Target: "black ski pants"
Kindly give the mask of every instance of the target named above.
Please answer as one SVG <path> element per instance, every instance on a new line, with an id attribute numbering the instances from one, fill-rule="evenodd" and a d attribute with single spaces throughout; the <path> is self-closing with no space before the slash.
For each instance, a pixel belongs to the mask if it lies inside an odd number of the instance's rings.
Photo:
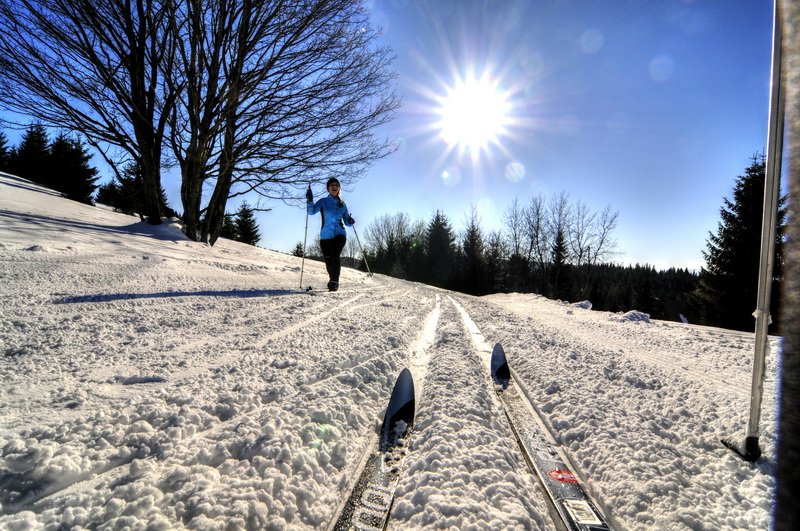
<path id="1" fill-rule="evenodd" d="M 340 275 L 341 267 L 340 255 L 346 243 L 346 237 L 343 235 L 338 235 L 333 238 L 320 240 L 320 245 L 328 274 L 330 280 L 338 283 Z"/>

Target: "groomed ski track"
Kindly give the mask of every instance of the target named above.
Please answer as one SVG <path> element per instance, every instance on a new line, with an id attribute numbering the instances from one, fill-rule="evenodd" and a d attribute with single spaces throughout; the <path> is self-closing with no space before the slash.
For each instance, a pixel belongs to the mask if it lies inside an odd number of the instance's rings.
<path id="1" fill-rule="evenodd" d="M 355 524 L 350 529 L 372 531 L 376 529 L 441 528 L 455 525 L 485 528 L 542 528 L 564 530 L 572 529 L 559 513 L 555 500 L 550 498 L 540 476 L 545 471 L 535 469 L 528 455 L 530 448 L 526 448 L 519 434 L 532 431 L 540 432 L 555 449 L 557 443 L 526 398 L 527 407 L 522 414 L 508 414 L 506 407 L 494 392 L 494 385 L 489 376 L 489 361 L 492 351 L 491 346 L 464 308 L 450 296 L 442 310 L 438 294 L 436 307 L 428 316 L 424 327 L 413 344 L 411 362 L 418 383 L 417 392 L 418 423 L 405 442 L 397 478 L 386 485 L 371 486 L 362 478 L 375 474 L 371 469 L 377 466 L 374 436 L 370 438 L 354 476 L 355 480 L 348 488 L 350 495 L 344 499 L 328 530 L 348 529 L 334 525 L 350 498 L 372 497 L 372 502 L 365 500 L 369 513 L 379 514 L 392 508 L 380 525 Z M 503 448 L 505 461 L 495 472 L 501 477 L 504 468 L 510 466 L 521 473 L 514 491 L 515 500 L 507 498 L 506 503 L 519 502 L 528 512 L 516 510 L 509 512 L 505 521 L 497 519 L 497 514 L 486 520 L 474 509 L 476 520 L 466 520 L 470 507 L 485 508 L 488 501 L 497 497 L 476 498 L 475 503 L 443 511 L 458 514 L 458 522 L 425 518 L 426 512 L 436 514 L 440 509 L 409 504 L 418 490 L 435 487 L 426 481 L 420 485 L 420 474 L 424 475 L 429 467 L 436 467 L 439 476 L 449 459 L 459 460 L 457 456 L 447 455 L 445 439 L 463 437 L 467 427 L 450 421 L 437 426 L 435 412 L 447 407 L 448 388 L 456 378 L 426 378 L 430 361 L 435 360 L 434 367 L 440 369 L 453 368 L 461 364 L 446 362 L 451 353 L 441 352 L 452 348 L 461 356 L 472 358 L 474 384 L 485 390 L 483 415 L 490 414 L 503 436 L 495 440 L 495 449 Z M 478 459 L 472 459 L 470 475 L 456 474 L 460 483 L 465 484 L 467 477 L 475 483 L 483 484 L 481 474 L 492 474 L 492 470 L 480 467 Z M 456 407 L 466 407 L 466 412 L 476 415 L 475 405 L 451 404 Z M 450 445 L 454 451 L 480 451 L 480 445 L 475 448 L 460 448 Z M 567 455 L 558 447 L 559 457 L 568 463 Z M 427 502 L 438 503 L 438 499 L 430 497 Z M 576 470 L 575 464 L 570 463 L 570 470 Z M 496 479 L 495 488 L 503 481 Z"/>
<path id="2" fill-rule="evenodd" d="M 107 522 L 114 506 L 136 503 L 124 497 L 126 484 L 150 484 L 169 521 L 189 523 L 205 498 L 236 500 L 255 488 L 268 511 L 246 510 L 245 528 L 279 526 L 294 513 L 293 529 L 315 529 L 327 527 L 349 494 L 368 453 L 373 449 L 378 422 L 397 374 L 405 366 L 413 372 L 417 395 L 417 422 L 407 441 L 408 451 L 395 489 L 387 529 L 461 526 L 485 529 L 556 529 L 543 490 L 531 473 L 488 377 L 488 357 L 493 343 L 500 340 L 511 354 L 526 353 L 523 382 L 541 381 L 535 390 L 520 384 L 520 390 L 541 416 L 542 427 L 570 450 L 561 454 L 579 478 L 608 456 L 573 457 L 585 442 L 553 424 L 547 399 L 559 370 L 568 370 L 568 359 L 554 359 L 552 382 L 532 377 L 531 362 L 550 346 L 571 343 L 561 332 L 543 328 L 533 346 L 514 340 L 531 321 L 474 298 L 376 276 L 353 283 L 336 293 L 252 292 L 232 287 L 211 292 L 186 286 L 173 297 L 166 293 L 81 297 L 76 293 L 61 293 L 39 304 L 57 303 L 57 318 L 43 326 L 62 326 L 64 337 L 89 337 L 97 333 L 121 337 L 119 350 L 87 351 L 81 379 L 89 384 L 77 407 L 62 410 L 69 429 L 85 442 L 74 454 L 94 456 L 87 463 L 103 461 L 101 466 L 79 467 L 71 475 L 33 478 L 22 474 L 1 485 L 5 499 L 0 514 L 0 527 L 13 516 L 28 511 L 44 522 L 61 522 L 66 511 L 85 503 L 87 493 L 112 503 L 87 508 L 89 522 Z M 43 396 L 57 396 L 57 389 L 46 387 L 71 373 L 71 368 L 23 356 L 23 370 L 40 375 L 37 385 Z M 133 327 L 164 331 L 133 364 Z M 604 502 L 601 490 L 590 481 L 581 482 L 616 529 L 624 529 Z M 23 404 L 27 417 L 6 417 L 6 426 L 37 419 L 39 407 L 49 407 L 29 399 Z M 102 315 L 110 327 L 99 331 L 80 327 L 80 314 Z M 204 319 L 210 307 L 230 309 L 224 322 Z M 36 304 L 24 319 L 31 327 L 39 318 Z M 253 470 L 256 477 L 250 483 L 238 480 L 243 470 Z M 119 405 L 112 411 L 93 407 L 110 399 Z M 604 369 L 610 381 L 616 372 L 613 362 Z M 214 406 L 194 407 L 197 395 Z M 288 450 L 299 445 L 307 448 L 301 455 Z M 628 385 L 650 386 L 649 381 L 635 380 Z M 260 307 L 269 299 L 268 313 Z M 121 427 L 108 432 L 109 423 Z"/>
<path id="3" fill-rule="evenodd" d="M 532 473 L 536 476 L 547 495 L 549 514 L 557 528 L 566 531 L 581 529 L 608 529 L 609 518 L 598 511 L 598 503 L 587 494 L 588 484 L 547 427 L 537 409 L 529 400 L 512 366 L 506 364 L 506 358 L 499 342 L 492 347 L 463 307 L 451 299 L 456 307 L 471 338 L 474 349 L 483 362 L 485 368 L 492 377 L 490 384 L 495 388 L 516 440 Z M 494 378 L 495 354 L 501 354 L 498 360 L 508 373 L 501 385 Z M 568 501 L 562 501 L 565 494 Z"/>
<path id="4" fill-rule="evenodd" d="M 501 409 L 486 381 L 486 375 L 456 308 L 449 298 L 444 297 L 435 338 L 428 351 L 429 360 L 414 428 L 408 440 L 408 453 L 403 464 L 404 469 L 397 487 L 387 529 L 462 528 L 491 529 L 540 529 L 555 528 L 548 520 L 542 492 L 528 471 Z M 467 394 L 457 387 L 468 385 Z M 459 493 L 449 497 L 448 492 Z"/>
<path id="5" fill-rule="evenodd" d="M 461 363 L 447 363 L 455 356 L 473 358 L 467 334 L 451 300 L 441 303 L 441 297 L 437 294 L 435 307 L 427 317 L 421 331 L 411 346 L 409 368 L 414 376 L 417 408 L 415 427 L 405 441 L 397 477 L 390 485 L 391 492 L 381 486 L 373 488 L 359 480 L 363 472 L 368 477 L 376 465 L 374 448 L 378 437 L 371 436 L 354 476 L 355 480 L 348 488 L 350 495 L 360 497 L 373 492 L 372 506 L 378 514 L 384 505 L 392 506 L 387 520 L 382 527 L 359 524 L 349 528 L 357 530 L 431 528 L 474 526 L 481 528 L 527 529 L 547 527 L 535 507 L 539 494 L 530 482 L 517 483 L 513 492 L 504 490 L 510 486 L 501 478 L 520 463 L 520 456 L 514 456 L 506 438 L 493 441 L 484 437 L 473 446 L 459 444 L 471 435 L 463 433 L 472 424 L 480 424 L 479 419 L 462 419 L 463 424 L 452 422 L 436 422 L 442 410 L 466 406 L 464 416 L 477 415 L 484 418 L 498 413 L 491 408 L 486 412 L 480 404 L 461 404 L 453 400 L 453 394 L 448 392 L 455 381 L 446 374 Z M 438 477 L 447 466 L 452 466 L 451 479 L 460 484 L 460 488 L 473 492 L 474 501 L 457 508 L 444 496 L 429 496 L 425 505 L 414 502 L 426 490 L 447 490 L 432 483 L 427 476 L 433 466 Z M 483 513 L 494 502 L 507 509 L 514 507 L 502 520 Z M 504 450 L 497 461 L 484 463 L 487 445 Z M 446 505 L 443 512 L 452 513 L 453 519 L 445 522 L 433 515 L 443 509 L 435 506 L 440 503 Z M 345 497 L 328 529 L 343 529 L 334 525 L 348 501 Z M 474 385 L 483 386 L 480 372 L 476 372 Z M 497 498 L 497 491 L 509 494 L 509 499 Z M 477 455 L 465 461 L 463 456 L 473 452 Z M 529 494 L 518 500 L 519 490 Z M 489 394 L 483 405 L 492 404 Z M 465 464 L 472 470 L 465 475 Z M 516 505 L 526 508 L 527 516 Z M 473 370 L 481 366 L 473 363 Z"/>
<path id="6" fill-rule="evenodd" d="M 204 483 L 191 469 L 213 468 L 231 458 L 243 464 L 292 469 L 296 488 L 275 477 L 274 492 L 293 488 L 313 494 L 318 488 L 303 462 L 310 458 L 344 474 L 354 452 L 342 430 L 364 432 L 372 425 L 391 381 L 406 362 L 410 345 L 404 345 L 403 337 L 414 337 L 424 323 L 419 306 L 433 307 L 435 298 L 412 286 L 390 288 L 379 283 L 368 283 L 361 289 L 315 297 L 305 294 L 277 295 L 283 311 L 259 316 L 259 297 L 164 296 L 155 297 L 157 312 L 140 297 L 105 299 L 60 305 L 61 312 L 105 312 L 113 316 L 122 305 L 124 313 L 146 327 L 149 319 L 171 314 L 176 305 L 201 318 L 204 304 L 246 306 L 247 312 L 231 311 L 231 318 L 252 322 L 250 337 L 228 332 L 223 323 L 203 340 L 164 336 L 169 348 L 154 345 L 154 361 L 149 370 L 126 364 L 123 353 L 90 353 L 97 366 L 82 377 L 96 383 L 83 400 L 73 431 L 86 430 L 87 447 L 78 450 L 82 455 L 105 454 L 105 465 L 53 478 L 5 477 L 2 485 L 4 497 L 0 519 L 25 511 L 51 514 L 58 520 L 65 508 L 79 502 L 84 492 L 108 491 L 110 500 L 114 491 L 128 483 L 145 480 L 179 497 L 192 496 L 194 482 Z M 121 429 L 118 434 L 93 431 L 92 397 L 118 399 Z M 371 321 L 386 334 L 346 337 L 348 319 Z M 284 451 L 283 436 L 307 440 L 308 454 L 295 457 Z M 194 395 L 216 395 L 214 409 L 205 410 L 192 407 Z M 281 508 L 277 501 L 267 500 L 277 515 L 305 502 L 302 496 Z M 313 404 L 321 400 L 338 402 L 338 418 Z M 269 520 L 255 514 L 247 527 L 269 526 Z M 49 370 L 63 370 L 57 366 L 28 366 L 46 378 Z M 378 322 L 372 309 L 377 305 L 392 321 Z M 171 366 L 171 359 L 179 360 L 188 353 L 193 363 Z M 318 521 L 306 523 L 315 528 L 330 516 L 321 512 Z M 238 381 L 231 393 L 225 381 L 231 375 Z M 145 420 L 143 410 L 164 411 Z M 101 448 L 95 444 L 99 437 L 108 442 Z M 96 521 L 103 521 L 104 511 L 97 511 Z M 274 361 L 266 365 L 261 361 L 266 357 Z M 156 355 L 160 351 L 176 356 Z M 298 321 L 293 314 L 306 316 Z M 287 435 L 273 436 L 278 430 Z M 73 330 L 78 334 L 92 331 Z"/>
<path id="7" fill-rule="evenodd" d="M 401 447 L 386 455 L 380 451 L 379 433 L 368 438 L 366 447 L 353 476 L 354 480 L 348 487 L 350 494 L 343 499 L 328 527 L 329 531 L 348 529 L 357 529 L 361 531 L 372 531 L 386 527 L 394 499 L 394 492 L 403 470 L 403 462 L 406 455 L 408 434 L 401 440 Z M 440 297 L 436 294 L 436 305 L 424 321 L 422 329 L 410 347 L 410 370 L 414 383 L 416 408 L 420 407 L 422 391 L 430 357 L 429 350 L 435 338 L 436 330 L 441 312 Z M 392 467 L 390 478 L 385 473 L 386 467 Z"/>

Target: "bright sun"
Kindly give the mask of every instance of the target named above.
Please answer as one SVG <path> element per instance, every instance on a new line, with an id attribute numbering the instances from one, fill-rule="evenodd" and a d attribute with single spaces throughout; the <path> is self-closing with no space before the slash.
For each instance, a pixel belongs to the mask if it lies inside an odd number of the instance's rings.
<path id="1" fill-rule="evenodd" d="M 510 105 L 505 94 L 498 89 L 497 84 L 492 82 L 486 74 L 479 79 L 470 76 L 463 80 L 458 80 L 454 87 L 448 89 L 446 95 L 439 99 L 439 120 L 435 125 L 440 131 L 440 136 L 448 145 L 458 148 L 460 152 L 469 151 L 473 159 L 477 158 L 480 152 L 487 149 L 491 143 L 497 144 L 500 137 L 507 133 L 506 127 L 510 122 Z"/>

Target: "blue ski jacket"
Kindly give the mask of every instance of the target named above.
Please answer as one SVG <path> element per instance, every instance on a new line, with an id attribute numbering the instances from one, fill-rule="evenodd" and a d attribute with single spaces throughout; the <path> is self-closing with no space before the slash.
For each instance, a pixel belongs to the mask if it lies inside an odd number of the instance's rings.
<path id="1" fill-rule="evenodd" d="M 346 236 L 345 225 L 349 226 L 353 225 L 352 219 L 345 203 L 338 198 L 330 194 L 320 199 L 315 203 L 307 203 L 307 211 L 311 216 L 321 211 L 322 221 L 321 226 L 320 239 L 331 239 L 339 235 Z"/>

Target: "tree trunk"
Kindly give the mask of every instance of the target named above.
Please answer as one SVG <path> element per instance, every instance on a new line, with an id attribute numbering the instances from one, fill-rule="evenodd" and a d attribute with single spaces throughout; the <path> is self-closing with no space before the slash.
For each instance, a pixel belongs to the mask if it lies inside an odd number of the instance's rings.
<path id="1" fill-rule="evenodd" d="M 182 178 L 181 187 L 181 196 L 182 206 L 184 210 L 183 219 L 185 225 L 186 235 L 192 240 L 197 241 L 200 228 L 200 210 L 202 191 L 202 185 L 204 177 L 203 166 L 193 154 L 193 151 L 189 151 L 186 158 L 181 165 L 181 174 Z"/>
<path id="2" fill-rule="evenodd" d="M 232 172 L 227 171 L 225 175 L 220 174 L 207 211 L 207 220 L 203 227 L 203 232 L 202 241 L 207 243 L 212 246 L 214 245 L 220 235 L 224 219 L 225 212 L 232 181 Z"/>
<path id="3" fill-rule="evenodd" d="M 142 172 L 142 178 L 144 190 L 144 198 L 143 213 L 147 219 L 147 223 L 153 225 L 158 225 L 162 223 L 161 201 L 160 160 L 160 149 L 152 147 L 142 149 L 142 158 L 141 162 Z M 151 137 L 146 140 L 151 144 L 156 140 Z"/>
<path id="4" fill-rule="evenodd" d="M 234 158 L 235 128 L 236 129 L 234 105 L 235 107 L 236 91 L 232 90 L 231 100 L 228 105 L 227 114 L 225 125 L 224 142 L 220 159 L 220 168 L 217 182 L 208 207 L 207 219 L 204 225 L 202 241 L 214 245 L 220 234 L 224 219 L 226 207 L 232 184 L 235 163 Z"/>

